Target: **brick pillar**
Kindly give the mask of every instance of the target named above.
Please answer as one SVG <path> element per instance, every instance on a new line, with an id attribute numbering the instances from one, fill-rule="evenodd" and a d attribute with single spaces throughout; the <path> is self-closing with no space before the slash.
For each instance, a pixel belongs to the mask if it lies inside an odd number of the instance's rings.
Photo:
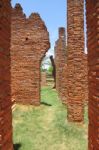
<path id="1" fill-rule="evenodd" d="M 55 56 L 56 72 L 56 88 L 58 92 L 59 96 L 64 104 L 66 101 L 66 95 L 67 97 L 66 92 L 66 81 L 65 83 L 66 79 L 65 81 L 66 75 L 66 57 L 67 59 L 66 52 L 66 41 L 65 28 L 61 27 L 59 29 L 59 38 L 56 43 L 55 48 Z"/>
<path id="2" fill-rule="evenodd" d="M 56 89 L 59 94 L 59 78 L 60 80 L 59 76 L 59 72 L 58 74 L 59 70 L 58 72 L 59 68 L 59 63 L 58 59 L 59 61 L 59 57 L 58 44 L 58 39 L 55 43 L 54 51 L 55 55 L 55 59 L 56 73 Z"/>
<path id="3" fill-rule="evenodd" d="M 46 77 L 47 79 L 46 75 L 47 76 L 46 72 L 41 72 L 41 86 L 47 86 L 47 80 Z"/>
<path id="4" fill-rule="evenodd" d="M 84 65 L 83 63 L 84 67 L 84 77 L 82 82 L 84 87 L 83 86 L 84 91 L 83 89 L 84 95 L 84 100 L 85 106 L 88 102 L 88 55 L 84 53 L 83 56 L 83 61 Z"/>
<path id="5" fill-rule="evenodd" d="M 11 82 L 10 77 L 11 79 L 10 72 L 10 19 L 11 9 L 10 0 L 1 0 L 0 3 L 0 150 L 13 150 L 12 137 L 12 119 L 11 102 L 11 91 L 10 86 Z"/>
<path id="6" fill-rule="evenodd" d="M 67 0 L 67 2 L 68 8 L 67 6 L 68 12 L 68 26 L 67 30 L 68 36 L 67 34 L 68 52 L 68 61 L 67 59 L 68 73 L 67 77 L 68 83 L 68 108 L 68 120 L 71 121 L 77 122 L 81 122 L 83 121 L 83 117 L 84 111 L 83 113 L 84 108 L 83 103 L 84 96 L 83 92 L 82 79 L 84 78 L 83 67 L 83 60 L 84 42 L 84 1 L 82 0 Z"/>
<path id="7" fill-rule="evenodd" d="M 99 150 L 99 0 L 87 0 L 87 27 L 88 49 L 88 56 L 89 74 L 89 150 Z"/>

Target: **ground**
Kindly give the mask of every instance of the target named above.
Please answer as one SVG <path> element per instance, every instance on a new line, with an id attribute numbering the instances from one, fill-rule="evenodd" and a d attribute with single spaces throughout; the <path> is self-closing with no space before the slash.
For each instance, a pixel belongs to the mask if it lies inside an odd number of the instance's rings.
<path id="1" fill-rule="evenodd" d="M 13 113 L 13 117 L 14 143 L 15 150 L 86 150 L 87 148 L 87 126 L 88 122 L 87 117 L 87 110 L 86 108 L 85 115 L 85 120 L 84 124 L 80 124 L 80 125 L 72 123 L 68 123 L 66 117 L 67 112 L 66 110 L 66 106 L 62 104 L 60 99 L 58 97 L 57 92 L 50 87 L 44 87 L 42 90 L 42 102 L 41 106 L 37 107 L 29 106 L 16 105 L 16 109 Z"/>

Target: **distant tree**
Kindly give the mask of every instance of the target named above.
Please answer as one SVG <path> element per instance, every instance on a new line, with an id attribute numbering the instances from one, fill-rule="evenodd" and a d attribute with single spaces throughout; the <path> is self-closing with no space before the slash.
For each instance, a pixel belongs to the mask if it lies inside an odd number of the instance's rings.
<path id="1" fill-rule="evenodd" d="M 48 73 L 51 74 L 52 74 L 53 70 L 53 68 L 51 64 L 48 69 Z"/>
<path id="2" fill-rule="evenodd" d="M 47 71 L 49 67 L 51 64 L 50 59 L 49 61 L 49 57 L 45 56 L 42 61 L 41 64 L 41 71 Z"/>

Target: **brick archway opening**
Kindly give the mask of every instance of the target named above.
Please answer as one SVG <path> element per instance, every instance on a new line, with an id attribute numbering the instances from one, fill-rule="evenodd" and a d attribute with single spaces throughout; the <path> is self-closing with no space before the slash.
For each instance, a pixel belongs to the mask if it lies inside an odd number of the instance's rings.
<path id="1" fill-rule="evenodd" d="M 42 87 L 47 86 L 53 88 L 51 89 L 56 89 L 56 72 L 55 59 L 53 54 L 51 55 L 50 56 L 47 52 L 46 54 L 43 58 L 42 56 L 41 63 L 41 85 Z"/>

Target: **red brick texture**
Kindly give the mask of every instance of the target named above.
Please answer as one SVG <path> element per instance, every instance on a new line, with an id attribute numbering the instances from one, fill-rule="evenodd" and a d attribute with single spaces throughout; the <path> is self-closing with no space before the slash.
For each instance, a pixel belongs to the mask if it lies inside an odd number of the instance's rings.
<path id="1" fill-rule="evenodd" d="M 49 34 L 45 25 L 45 24 L 37 13 L 32 13 L 27 19 L 26 17 L 20 5 L 21 4 L 16 4 L 15 8 L 12 9 L 12 26 L 11 31 L 12 29 L 11 38 L 11 55 L 12 63 L 11 61 L 12 85 L 12 99 L 19 103 L 28 104 L 39 105 L 40 103 L 40 68 L 41 62 L 45 54 L 48 50 L 50 46 L 49 39 Z"/>
<path id="2" fill-rule="evenodd" d="M 88 104 L 88 55 L 84 53 L 83 56 L 84 70 L 84 77 L 82 83 L 84 87 L 83 86 L 84 98 L 84 103 L 87 104 Z"/>
<path id="3" fill-rule="evenodd" d="M 41 72 L 41 86 L 47 86 L 47 76 L 46 72 Z"/>
<path id="4" fill-rule="evenodd" d="M 67 69 L 66 71 L 67 66 L 66 61 L 66 41 L 65 28 L 61 27 L 60 29 L 59 27 L 59 39 L 56 41 L 55 46 L 55 58 L 56 74 L 56 88 L 58 92 L 59 96 L 64 104 L 65 102 L 66 104 L 66 96 L 67 98 L 66 91 L 67 91 L 66 88 L 67 87 L 66 84 L 66 75 Z"/>
<path id="5" fill-rule="evenodd" d="M 12 137 L 12 121 L 11 100 L 11 90 L 10 86 L 11 82 L 10 67 L 11 62 L 10 61 L 10 46 L 11 28 L 11 9 L 10 0 L 0 0 L 0 150 L 13 150 Z"/>
<path id="6" fill-rule="evenodd" d="M 87 0 L 87 32 L 88 38 L 88 56 L 89 74 L 89 150 L 99 150 L 99 0 Z"/>
<path id="7" fill-rule="evenodd" d="M 68 52 L 67 67 L 68 71 L 67 80 L 68 84 L 67 93 L 67 100 L 68 106 L 67 104 L 68 114 L 68 120 L 71 121 L 77 122 L 81 122 L 83 121 L 84 111 L 84 96 L 85 96 L 83 87 L 84 73 L 83 52 L 84 54 L 84 2 L 79 0 L 67 0 L 68 17 L 67 30 L 67 40 Z"/>

